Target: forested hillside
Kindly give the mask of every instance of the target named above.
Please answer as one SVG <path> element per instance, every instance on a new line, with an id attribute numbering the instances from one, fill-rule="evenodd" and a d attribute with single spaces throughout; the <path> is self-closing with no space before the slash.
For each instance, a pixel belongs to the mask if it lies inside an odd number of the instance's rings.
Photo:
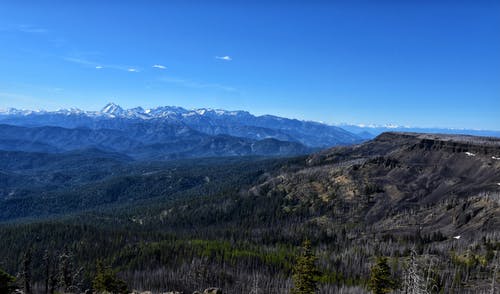
<path id="1" fill-rule="evenodd" d="M 500 283 L 498 272 L 500 243 L 500 139 L 464 136 L 386 133 L 364 144 L 330 149 L 307 156 L 291 158 L 219 158 L 165 162 L 138 162 L 109 153 L 68 154 L 57 159 L 48 155 L 31 157 L 26 153 L 3 153 L 2 172 L 6 186 L 0 199 L 2 223 L 0 227 L 0 267 L 16 277 L 22 289 L 28 275 L 34 292 L 45 293 L 46 280 L 54 291 L 83 291 L 97 286 L 91 282 L 104 271 L 96 269 L 98 263 L 113 269 L 129 289 L 191 293 L 211 287 L 221 288 L 224 293 L 288 293 L 307 281 L 305 272 L 311 275 L 318 293 L 362 293 L 381 290 L 382 279 L 392 291 L 420 290 L 429 293 L 497 293 Z M 81 158 L 100 163 L 79 169 Z M 306 239 L 311 243 L 310 252 L 301 247 Z M 68 176 L 56 183 L 60 174 Z M 67 279 L 61 279 L 61 271 L 66 273 Z"/>

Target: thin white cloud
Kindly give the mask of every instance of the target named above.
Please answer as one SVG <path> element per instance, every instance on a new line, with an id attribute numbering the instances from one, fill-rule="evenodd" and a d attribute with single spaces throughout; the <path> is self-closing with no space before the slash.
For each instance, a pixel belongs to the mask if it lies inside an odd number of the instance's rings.
<path id="1" fill-rule="evenodd" d="M 122 65 L 104 64 L 76 57 L 63 57 L 63 59 L 69 62 L 70 62 L 82 65 L 86 67 L 91 67 L 97 69 L 101 69 L 105 68 L 123 71 L 134 72 L 139 72 L 139 69 L 138 69 L 134 67 Z"/>
<path id="2" fill-rule="evenodd" d="M 49 30 L 45 29 L 46 28 L 39 27 L 32 25 L 27 25 L 23 24 L 25 25 L 9 25 L 2 27 L 0 27 L 0 31 L 17 32 L 32 34 L 44 34 L 49 33 Z"/>
<path id="3" fill-rule="evenodd" d="M 83 65 L 88 66 L 96 67 L 100 65 L 99 64 L 94 62 L 79 58 L 69 57 L 64 57 L 63 59 L 67 61 Z"/>
<path id="4" fill-rule="evenodd" d="M 18 27 L 19 31 L 26 33 L 41 34 L 48 33 L 48 30 L 43 28 L 32 26 L 26 25 L 22 25 Z"/>
<path id="5" fill-rule="evenodd" d="M 226 61 L 230 61 L 233 59 L 229 56 L 225 55 L 226 56 L 215 56 L 216 59 Z"/>
<path id="6" fill-rule="evenodd" d="M 156 64 L 151 67 L 155 68 L 160 69 L 162 70 L 165 70 L 167 67 L 163 65 L 157 64 Z"/>

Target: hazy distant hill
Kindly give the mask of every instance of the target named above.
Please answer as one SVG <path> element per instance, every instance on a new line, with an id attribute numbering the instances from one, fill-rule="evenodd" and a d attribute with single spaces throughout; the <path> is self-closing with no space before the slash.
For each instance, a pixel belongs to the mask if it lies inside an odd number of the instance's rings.
<path id="1" fill-rule="evenodd" d="M 384 126 L 372 125 L 358 125 L 342 124 L 338 126 L 350 132 L 355 134 L 364 139 L 370 139 L 374 138 L 380 134 L 386 132 L 409 132 L 424 133 L 447 134 L 461 134 L 477 136 L 489 136 L 500 137 L 500 131 L 496 130 L 484 130 L 468 129 L 446 128 L 428 128 L 414 127 L 391 125 Z"/>

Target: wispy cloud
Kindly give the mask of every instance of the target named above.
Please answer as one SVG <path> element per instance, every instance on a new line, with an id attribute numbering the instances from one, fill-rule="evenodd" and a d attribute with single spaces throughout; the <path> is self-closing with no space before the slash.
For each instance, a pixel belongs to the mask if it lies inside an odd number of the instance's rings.
<path id="1" fill-rule="evenodd" d="M 43 34 L 48 33 L 48 31 L 47 29 L 36 26 L 30 25 L 19 25 L 18 27 L 17 25 L 17 30 L 21 32 L 35 34 Z"/>
<path id="2" fill-rule="evenodd" d="M 0 32 L 17 32 L 31 34 L 44 34 L 49 33 L 49 30 L 48 30 L 44 28 L 33 25 L 29 25 L 23 24 L 19 25 L 10 24 L 12 25 L 1 26 L 0 28 Z"/>
<path id="3" fill-rule="evenodd" d="M 179 85 L 184 87 L 200 89 L 214 89 L 221 90 L 229 92 L 233 92 L 237 91 L 235 88 L 215 83 L 207 83 L 194 81 L 187 79 L 183 79 L 171 77 L 161 77 L 159 80 L 163 82 L 171 83 Z"/>
<path id="4" fill-rule="evenodd" d="M 139 69 L 134 67 L 122 65 L 104 64 L 77 57 L 63 57 L 63 59 L 69 62 L 70 62 L 82 65 L 87 67 L 91 67 L 97 69 L 104 69 L 104 68 L 117 70 L 131 72 L 139 72 Z"/>
<path id="5" fill-rule="evenodd" d="M 233 59 L 229 56 L 225 55 L 226 56 L 215 56 L 215 59 L 226 61 L 230 61 Z"/>
<path id="6" fill-rule="evenodd" d="M 64 60 L 69 62 L 76 63 L 82 65 L 98 68 L 96 67 L 100 66 L 99 63 L 98 63 L 84 59 L 73 57 L 63 57 Z"/>
<path id="7" fill-rule="evenodd" d="M 156 64 L 151 67 L 155 68 L 160 69 L 162 70 L 165 70 L 167 67 L 163 65 Z"/>

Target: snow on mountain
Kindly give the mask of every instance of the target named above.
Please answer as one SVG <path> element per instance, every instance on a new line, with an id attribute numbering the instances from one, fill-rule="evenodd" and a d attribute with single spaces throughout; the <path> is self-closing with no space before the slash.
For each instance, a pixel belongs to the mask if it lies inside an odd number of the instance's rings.
<path id="1" fill-rule="evenodd" d="M 239 136 L 257 138 L 274 138 L 283 139 L 289 136 L 289 132 L 294 132 L 293 136 L 300 142 L 307 143 L 306 136 L 312 132 L 316 133 L 317 140 L 312 146 L 327 146 L 335 142 L 354 142 L 373 138 L 383 132 L 392 131 L 438 133 L 465 134 L 487 136 L 500 136 L 500 131 L 440 128 L 422 128 L 389 124 L 382 125 L 368 124 L 339 124 L 334 126 L 316 122 L 310 122 L 284 118 L 270 115 L 255 116 L 246 111 L 230 111 L 221 109 L 199 108 L 189 110 L 181 107 L 171 106 L 162 106 L 146 109 L 139 107 L 125 109 L 117 104 L 110 102 L 99 111 L 85 111 L 77 108 L 61 109 L 54 111 L 18 109 L 10 108 L 0 111 L 0 122 L 12 123 L 15 117 L 29 117 L 39 121 L 31 123 L 40 125 L 79 126 L 88 126 L 95 127 L 87 120 L 102 120 L 118 118 L 145 121 L 153 119 L 169 122 L 177 122 L 184 123 L 200 131 L 215 134 L 228 134 Z M 50 117 L 54 115 L 63 115 L 67 118 L 65 124 L 59 123 L 63 118 Z M 272 132 L 263 132 L 262 128 L 279 130 L 280 135 Z M 66 123 L 70 117 L 79 118 L 73 123 Z M 324 138 L 329 137 L 331 139 L 320 139 L 319 135 Z"/>
<path id="2" fill-rule="evenodd" d="M 114 103 L 108 103 L 100 112 L 105 115 L 113 116 L 117 117 L 118 116 L 123 116 L 127 113 L 123 108 L 118 105 Z"/>
<path id="3" fill-rule="evenodd" d="M 212 136 L 224 135 L 255 140 L 274 139 L 291 142 L 297 142 L 312 147 L 327 147 L 342 144 L 351 144 L 360 142 L 362 138 L 338 127 L 328 125 L 315 122 L 290 119 L 269 115 L 255 116 L 246 111 L 230 111 L 221 109 L 201 108 L 188 110 L 182 107 L 166 106 L 145 109 L 141 107 L 125 109 L 114 103 L 109 103 L 99 111 L 84 111 L 76 108 L 37 112 L 11 109 L 6 112 L 0 113 L 0 123 L 24 126 L 56 126 L 68 128 L 113 129 L 125 130 L 133 124 L 144 123 L 152 130 L 171 124 L 180 124 L 196 131 Z"/>
<path id="4" fill-rule="evenodd" d="M 67 115 L 80 114 L 86 114 L 86 112 L 77 108 L 71 108 L 69 109 L 59 109 L 54 112 L 54 113 Z"/>
<path id="5" fill-rule="evenodd" d="M 7 108 L 9 109 L 1 110 L 0 111 L 0 115 L 14 115 L 23 116 L 35 114 L 45 113 L 47 111 L 41 110 L 29 110 L 25 109 Z"/>
<path id="6" fill-rule="evenodd" d="M 100 111 L 85 111 L 77 108 L 61 109 L 55 111 L 16 109 L 17 108 L 0 109 L 0 115 L 25 115 L 48 114 L 81 115 L 86 115 L 91 117 L 102 116 L 113 118 L 117 117 L 126 118 L 138 118 L 142 119 L 183 117 L 196 116 L 229 116 L 250 115 L 250 113 L 243 111 L 229 111 L 221 109 L 200 108 L 189 110 L 181 107 L 173 106 L 163 106 L 145 109 L 141 107 L 137 107 L 129 109 L 123 109 L 120 105 L 110 102 L 103 107 Z"/>

